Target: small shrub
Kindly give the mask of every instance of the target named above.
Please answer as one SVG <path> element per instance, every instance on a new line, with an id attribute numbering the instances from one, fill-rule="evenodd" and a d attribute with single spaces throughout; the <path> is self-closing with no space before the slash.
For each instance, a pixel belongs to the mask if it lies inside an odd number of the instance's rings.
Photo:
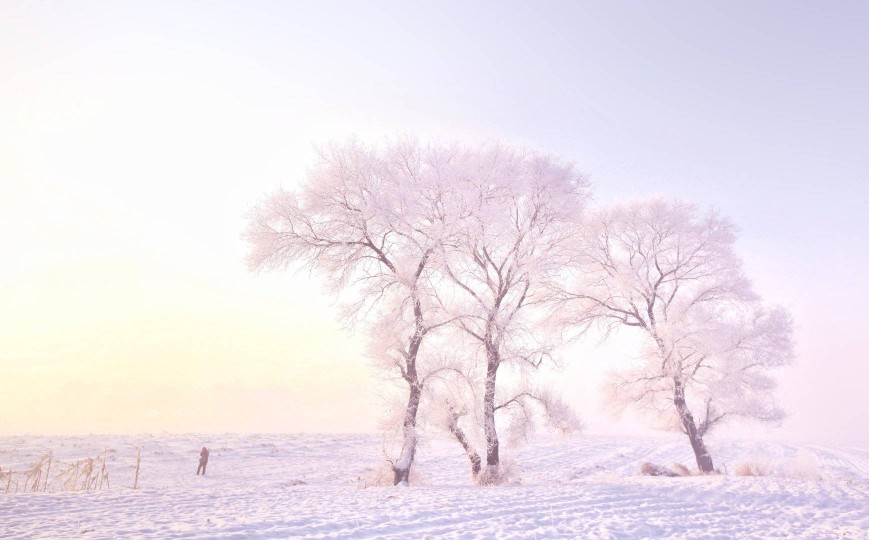
<path id="1" fill-rule="evenodd" d="M 502 483 L 502 475 L 499 467 L 484 467 L 475 479 L 478 485 L 485 486 L 498 485 Z"/>
<path id="2" fill-rule="evenodd" d="M 691 471 L 684 465 L 680 463 L 673 463 L 669 468 L 677 475 L 681 477 L 687 477 L 692 475 Z"/>
<path id="3" fill-rule="evenodd" d="M 674 477 L 679 475 L 666 467 L 657 465 L 650 462 L 646 462 L 641 465 L 640 470 L 640 475 L 647 476 L 657 476 Z"/>
<path id="4" fill-rule="evenodd" d="M 738 464 L 734 473 L 737 476 L 747 477 L 752 476 L 768 476 L 772 473 L 772 468 L 768 462 L 756 460 L 745 460 Z"/>
<path id="5" fill-rule="evenodd" d="M 393 485 L 394 481 L 394 474 L 392 464 L 386 460 L 374 467 L 366 469 L 366 473 L 358 479 L 358 488 L 365 489 L 375 487 L 388 487 Z"/>
<path id="6" fill-rule="evenodd" d="M 475 482 L 481 486 L 490 486 L 508 484 L 519 484 L 520 480 L 518 476 L 518 469 L 514 461 L 510 459 L 502 459 L 498 467 L 484 467 L 481 471 L 475 478 Z"/>
<path id="7" fill-rule="evenodd" d="M 392 461 L 385 460 L 381 462 L 376 466 L 371 468 L 367 468 L 365 474 L 358 478 L 358 487 L 364 489 L 374 487 L 393 487 L 395 476 Z M 413 467 L 410 472 L 409 485 L 417 485 L 422 483 L 422 477 L 419 472 L 418 467 Z"/>
<path id="8" fill-rule="evenodd" d="M 805 450 L 800 450 L 797 455 L 790 463 L 787 472 L 789 477 L 804 480 L 821 480 L 822 478 L 819 469 L 819 463 L 817 457 L 812 453 Z"/>

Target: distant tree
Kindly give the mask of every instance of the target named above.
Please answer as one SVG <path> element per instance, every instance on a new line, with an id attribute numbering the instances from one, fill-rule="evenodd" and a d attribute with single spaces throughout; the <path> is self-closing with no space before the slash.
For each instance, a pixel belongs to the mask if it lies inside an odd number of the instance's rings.
<path id="1" fill-rule="evenodd" d="M 484 481 L 497 481 L 500 462 L 500 444 L 496 422 L 496 411 L 525 417 L 535 403 L 551 411 L 564 409 L 550 405 L 556 401 L 522 387 L 512 394 L 497 383 L 502 366 L 510 366 L 519 372 L 536 369 L 553 355 L 540 323 L 544 314 L 541 305 L 547 300 L 543 284 L 560 272 L 565 262 L 563 248 L 588 197 L 586 180 L 571 167 L 551 157 L 520 149 L 491 146 L 462 152 L 451 161 L 449 204 L 453 215 L 464 216 L 456 234 L 442 241 L 442 268 L 452 288 L 442 288 L 441 293 L 450 297 L 451 310 L 461 330 L 474 342 L 473 354 L 484 366 L 481 415 L 485 446 L 486 469 Z"/>
<path id="2" fill-rule="evenodd" d="M 615 376 L 611 386 L 613 401 L 618 407 L 633 406 L 687 435 L 700 470 L 709 473 L 715 467 L 703 439 L 710 430 L 728 419 L 741 417 L 773 422 L 783 417 L 773 398 L 774 380 L 769 377 L 769 369 L 792 362 L 791 320 L 784 308 L 764 309 L 745 276 L 733 246 L 736 236 L 732 223 L 713 212 L 699 213 L 694 206 L 679 202 L 657 199 L 622 204 L 593 216 L 583 228 L 584 234 L 574 238 L 574 261 L 570 266 L 572 278 L 556 293 L 560 314 L 573 328 L 582 329 L 598 323 L 606 333 L 623 327 L 641 331 L 648 341 L 638 366 Z"/>
<path id="3" fill-rule="evenodd" d="M 445 150 L 422 146 L 414 141 L 402 141 L 379 150 L 353 142 L 342 146 L 331 146 L 320 152 L 317 163 L 299 190 L 274 192 L 250 212 L 248 228 L 244 236 L 250 246 L 248 262 L 252 269 L 281 268 L 296 264 L 321 272 L 335 293 L 344 292 L 344 316 L 351 322 L 364 321 L 374 338 L 371 347 L 381 365 L 394 371 L 406 385 L 408 394 L 401 425 L 403 442 L 400 456 L 393 462 L 394 484 L 407 483 L 417 448 L 417 418 L 427 376 L 445 366 L 424 366 L 421 351 L 428 336 L 449 321 L 443 317 L 431 289 L 431 275 L 442 244 L 449 236 L 454 218 L 445 213 L 438 170 L 449 156 Z"/>

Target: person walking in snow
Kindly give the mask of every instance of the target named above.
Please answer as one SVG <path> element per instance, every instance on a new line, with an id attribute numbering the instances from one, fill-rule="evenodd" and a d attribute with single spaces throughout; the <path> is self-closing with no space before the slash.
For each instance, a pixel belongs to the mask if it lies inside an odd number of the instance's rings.
<path id="1" fill-rule="evenodd" d="M 209 450 L 205 447 L 203 447 L 200 453 L 199 465 L 197 471 L 198 476 L 201 472 L 204 477 L 206 468 L 208 462 L 209 454 Z"/>

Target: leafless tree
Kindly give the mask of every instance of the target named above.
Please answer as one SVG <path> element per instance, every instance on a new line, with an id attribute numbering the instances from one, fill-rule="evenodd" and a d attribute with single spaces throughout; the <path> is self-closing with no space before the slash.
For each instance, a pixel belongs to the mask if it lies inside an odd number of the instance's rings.
<path id="1" fill-rule="evenodd" d="M 574 238 L 574 257 L 569 278 L 556 294 L 559 313 L 572 328 L 583 330 L 596 323 L 607 333 L 625 327 L 641 331 L 648 341 L 642 359 L 634 369 L 615 375 L 611 387 L 616 405 L 632 405 L 687 434 L 700 471 L 711 472 L 714 465 L 703 438 L 713 428 L 728 418 L 745 417 L 774 422 L 783 416 L 772 397 L 774 382 L 768 375 L 769 368 L 787 364 L 792 360 L 791 323 L 786 310 L 764 308 L 744 275 L 741 262 L 733 250 L 735 231 L 731 223 L 712 211 L 701 214 L 694 206 L 679 202 L 656 199 L 622 204 L 594 215 L 583 227 L 584 234 Z"/>
<path id="2" fill-rule="evenodd" d="M 586 180 L 571 167 L 551 157 L 519 149 L 491 146 L 462 154 L 454 162 L 449 202 L 455 209 L 452 214 L 465 216 L 456 234 L 442 242 L 442 269 L 453 286 L 449 291 L 452 313 L 456 316 L 460 329 L 476 343 L 475 354 L 485 366 L 481 413 L 486 449 L 486 465 L 489 477 L 496 478 L 500 460 L 500 445 L 496 423 L 496 411 L 523 411 L 534 396 L 527 389 L 505 397 L 499 391 L 498 376 L 502 366 L 509 364 L 520 370 L 537 368 L 552 356 L 552 350 L 541 327 L 536 325 L 544 311 L 539 307 L 546 299 L 542 284 L 559 272 L 565 262 L 563 248 L 588 197 Z"/>
<path id="3" fill-rule="evenodd" d="M 250 246 L 248 262 L 252 269 L 281 268 L 296 264 L 321 272 L 330 283 L 333 291 L 344 295 L 344 316 L 351 322 L 364 321 L 375 339 L 372 346 L 381 364 L 393 370 L 407 386 L 408 396 L 401 427 L 403 440 L 400 456 L 393 462 L 394 484 L 407 483 L 417 447 L 417 418 L 426 375 L 420 358 L 426 337 L 449 321 L 439 315 L 439 307 L 431 290 L 431 273 L 442 242 L 449 237 L 453 218 L 445 213 L 439 168 L 449 157 L 447 150 L 422 146 L 414 141 L 402 141 L 380 150 L 353 142 L 342 146 L 331 146 L 319 152 L 319 159 L 301 188 L 293 192 L 281 190 L 271 194 L 250 212 L 248 228 L 244 236 Z"/>

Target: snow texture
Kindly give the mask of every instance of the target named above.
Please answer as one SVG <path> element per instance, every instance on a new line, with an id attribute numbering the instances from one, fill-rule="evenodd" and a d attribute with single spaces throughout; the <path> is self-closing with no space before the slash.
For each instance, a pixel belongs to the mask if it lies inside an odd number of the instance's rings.
<path id="1" fill-rule="evenodd" d="M 304 435 L 222 435 L 206 436 L 164 435 L 158 436 L 0 437 L 0 468 L 22 470 L 52 449 L 56 459 L 72 459 L 107 451 L 113 487 L 100 492 L 0 494 L 0 538 L 494 538 L 752 538 L 785 537 L 812 538 L 869 538 L 869 450 L 774 442 L 709 442 L 721 467 L 731 470 L 746 459 L 762 459 L 772 467 L 769 477 L 703 476 L 668 478 L 639 476 L 641 463 L 692 463 L 691 450 L 679 436 L 643 437 L 582 436 L 569 439 L 538 439 L 515 454 L 522 483 L 492 487 L 471 486 L 464 454 L 454 441 L 421 439 L 417 468 L 423 483 L 414 486 L 358 489 L 359 481 L 380 460 L 381 440 L 377 436 Z M 204 444 L 212 450 L 206 477 L 195 476 L 199 449 Z M 130 490 L 138 445 L 143 455 L 138 490 Z M 807 460 L 816 466 L 823 480 L 804 480 Z"/>

